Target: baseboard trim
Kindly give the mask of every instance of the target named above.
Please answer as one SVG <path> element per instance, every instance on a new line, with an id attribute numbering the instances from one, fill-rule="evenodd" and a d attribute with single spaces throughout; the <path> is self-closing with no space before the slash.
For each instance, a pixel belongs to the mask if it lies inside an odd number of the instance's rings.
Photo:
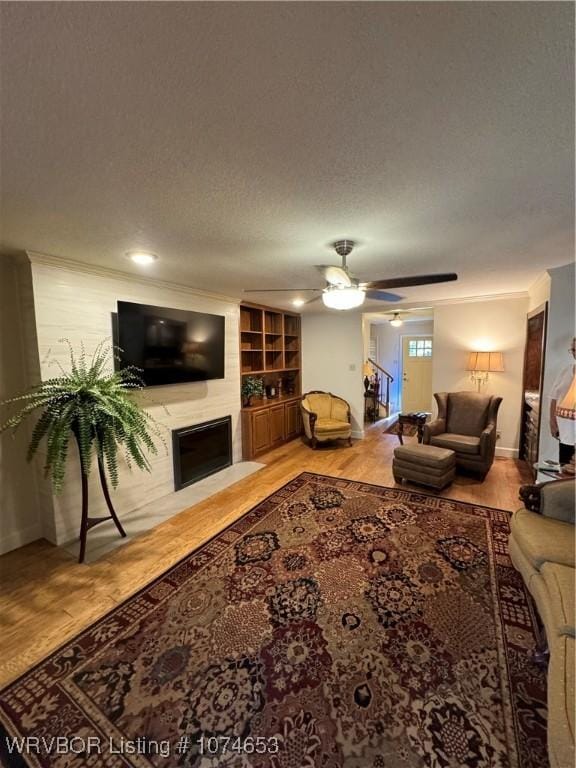
<path id="1" fill-rule="evenodd" d="M 23 529 L 14 531 L 7 535 L 0 538 L 0 555 L 5 554 L 13 550 L 17 549 L 38 539 L 42 538 L 41 526 L 38 522 Z"/>
<path id="2" fill-rule="evenodd" d="M 496 447 L 495 454 L 497 457 L 510 458 L 517 459 L 519 455 L 519 449 L 500 447 Z"/>
<path id="3" fill-rule="evenodd" d="M 351 434 L 352 438 L 357 439 L 363 439 L 365 435 L 364 430 L 352 430 Z"/>

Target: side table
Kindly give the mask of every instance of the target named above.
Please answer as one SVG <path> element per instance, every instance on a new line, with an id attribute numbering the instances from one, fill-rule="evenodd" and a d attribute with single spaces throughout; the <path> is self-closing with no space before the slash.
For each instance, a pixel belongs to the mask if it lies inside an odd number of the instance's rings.
<path id="1" fill-rule="evenodd" d="M 410 424 L 417 427 L 417 437 L 418 443 L 422 443 L 423 435 L 423 428 L 430 414 L 429 412 L 410 412 L 406 413 L 400 413 L 398 419 L 398 429 L 397 433 L 401 446 L 403 443 L 404 424 Z"/>

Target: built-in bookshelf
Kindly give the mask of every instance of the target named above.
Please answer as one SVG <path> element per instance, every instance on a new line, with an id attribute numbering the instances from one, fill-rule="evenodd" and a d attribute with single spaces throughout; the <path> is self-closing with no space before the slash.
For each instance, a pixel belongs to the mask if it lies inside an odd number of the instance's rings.
<path id="1" fill-rule="evenodd" d="M 250 404 L 242 407 L 242 434 L 244 459 L 251 459 L 282 443 L 297 437 L 301 432 L 300 404 L 301 392 L 301 339 L 299 315 L 260 305 L 242 304 L 240 308 L 240 344 L 241 380 L 248 376 L 260 378 L 264 386 L 265 394 L 263 398 L 252 398 Z"/>
<path id="2" fill-rule="evenodd" d="M 276 392 L 300 395 L 300 370 L 301 366 L 300 347 L 300 316 L 295 313 L 290 313 L 260 305 L 242 304 L 240 308 L 240 345 L 241 375 L 259 375 L 266 385 L 275 387 Z"/>

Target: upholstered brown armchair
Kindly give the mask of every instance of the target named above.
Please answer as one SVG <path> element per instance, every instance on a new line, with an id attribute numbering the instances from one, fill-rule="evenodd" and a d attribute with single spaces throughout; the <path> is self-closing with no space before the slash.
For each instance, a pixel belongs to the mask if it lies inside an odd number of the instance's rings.
<path id="1" fill-rule="evenodd" d="M 437 418 L 424 426 L 423 443 L 453 450 L 456 455 L 456 466 L 474 471 L 484 478 L 492 465 L 495 456 L 497 413 L 503 398 L 466 391 L 451 393 L 434 393 L 438 408 Z"/>
<path id="2" fill-rule="evenodd" d="M 319 391 L 311 391 L 303 396 L 301 403 L 301 412 L 305 433 L 314 450 L 318 442 L 339 439 L 347 439 L 351 446 L 351 425 L 350 406 L 344 399 L 330 393 Z"/>

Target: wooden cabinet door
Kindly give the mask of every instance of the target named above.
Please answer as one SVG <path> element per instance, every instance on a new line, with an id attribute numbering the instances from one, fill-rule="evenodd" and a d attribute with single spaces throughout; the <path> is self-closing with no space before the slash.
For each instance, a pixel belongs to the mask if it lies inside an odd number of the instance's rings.
<path id="1" fill-rule="evenodd" d="M 301 430 L 301 425 L 300 402 L 293 402 L 285 404 L 285 429 L 286 439 L 289 439 L 299 434 Z"/>
<path id="2" fill-rule="evenodd" d="M 271 444 L 270 421 L 270 414 L 269 410 L 264 410 L 253 414 L 252 423 L 252 442 L 254 454 L 267 449 Z"/>
<path id="3" fill-rule="evenodd" d="M 273 444 L 283 442 L 285 438 L 285 426 L 284 422 L 285 418 L 285 409 L 283 404 L 270 407 L 270 442 Z"/>

